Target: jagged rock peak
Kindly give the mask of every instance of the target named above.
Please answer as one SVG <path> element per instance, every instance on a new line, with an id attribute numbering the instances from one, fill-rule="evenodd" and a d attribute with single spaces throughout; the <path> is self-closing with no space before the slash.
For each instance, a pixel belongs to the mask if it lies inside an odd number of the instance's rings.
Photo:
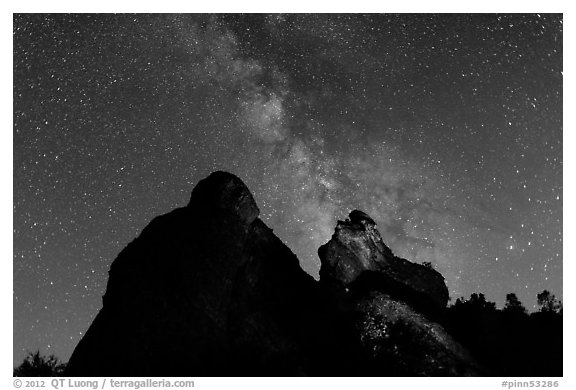
<path id="1" fill-rule="evenodd" d="M 340 284 L 345 287 L 354 281 L 364 270 L 378 270 L 378 263 L 385 262 L 384 257 L 393 257 L 392 251 L 384 243 L 377 229 L 374 220 L 365 213 L 359 210 L 353 210 L 349 215 L 349 219 L 342 221 L 338 221 L 333 235 L 330 241 L 318 249 L 321 265 L 320 274 L 321 280 L 334 284 Z"/>
<path id="2" fill-rule="evenodd" d="M 390 249 L 384 243 L 373 219 L 363 212 L 355 209 L 349 215 L 349 219 L 345 221 L 338 221 L 335 231 L 330 241 L 319 248 L 318 253 L 321 261 L 320 280 L 330 285 L 348 288 L 363 274 L 374 273 L 367 280 L 380 280 L 381 287 L 389 290 L 393 288 L 396 292 L 402 290 L 402 295 L 415 295 L 410 292 L 428 297 L 437 307 L 445 307 L 448 299 L 448 291 L 443 278 L 441 274 L 423 266 L 395 256 Z"/>
<path id="3" fill-rule="evenodd" d="M 333 238 L 339 237 L 347 240 L 355 238 L 361 238 L 364 242 L 367 238 L 371 245 L 375 246 L 382 255 L 386 257 L 393 257 L 393 253 L 389 247 L 385 245 L 379 232 L 376 227 L 376 222 L 365 212 L 355 209 L 349 213 L 349 218 L 344 221 L 338 221 Z"/>
<path id="4" fill-rule="evenodd" d="M 222 171 L 216 171 L 204 179 L 199 182 L 192 192 L 188 207 L 196 210 L 200 212 L 223 212 L 231 213 L 237 217 L 246 224 L 250 224 L 259 216 L 259 209 L 252 195 L 247 187 L 240 178 L 230 173 Z"/>

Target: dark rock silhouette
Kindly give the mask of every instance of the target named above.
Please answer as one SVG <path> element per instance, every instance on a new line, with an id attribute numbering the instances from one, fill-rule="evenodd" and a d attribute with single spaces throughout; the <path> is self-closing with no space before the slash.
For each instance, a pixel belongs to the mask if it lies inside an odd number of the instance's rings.
<path id="1" fill-rule="evenodd" d="M 327 340 L 334 331 L 330 323 L 330 304 L 324 299 L 313 278 L 301 269 L 297 258 L 258 217 L 259 210 L 252 196 L 240 179 L 230 173 L 216 172 L 200 182 L 193 191 L 189 205 L 156 218 L 119 255 L 112 265 L 102 308 L 71 357 L 66 374 L 73 376 L 118 375 L 122 376 L 179 375 L 322 375 L 324 366 L 330 365 L 333 359 L 320 360 L 319 351 L 325 356 L 330 356 Z"/>
<path id="2" fill-rule="evenodd" d="M 312 375 L 316 376 L 387 375 L 474 375 L 480 372 L 466 351 L 448 335 L 434 317 L 446 304 L 448 294 L 442 276 L 433 270 L 394 256 L 382 241 L 372 218 L 359 211 L 352 211 L 349 221 L 339 222 L 332 240 L 318 250 L 322 260 L 321 281 L 317 282 L 300 268 L 297 258 L 258 217 L 259 210 L 250 192 L 240 179 L 230 173 L 216 172 L 198 183 L 187 206 L 156 218 L 120 253 L 111 266 L 103 307 L 73 353 L 66 370 L 67 376 L 272 376 Z"/>

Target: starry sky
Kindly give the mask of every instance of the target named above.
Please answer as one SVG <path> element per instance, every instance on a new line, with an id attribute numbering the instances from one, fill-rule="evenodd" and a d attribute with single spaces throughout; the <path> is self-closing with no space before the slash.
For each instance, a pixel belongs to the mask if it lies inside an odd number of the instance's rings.
<path id="1" fill-rule="evenodd" d="M 65 362 L 99 310 L 109 267 L 116 256 L 154 217 L 186 204 L 195 183 L 217 169 L 238 174 L 253 192 L 263 219 L 299 258 L 303 269 L 318 278 L 317 247 L 329 240 L 337 221 L 357 207 L 374 218 L 387 245 L 398 255 L 416 262 L 429 261 L 445 276 L 452 300 L 479 291 L 502 307 L 506 293 L 514 292 L 533 311 L 537 293 L 547 288 L 562 300 L 562 170 L 563 15 L 430 14 L 166 15 L 46 15 L 13 15 L 13 357 L 16 366 L 30 349 L 55 354 Z"/>

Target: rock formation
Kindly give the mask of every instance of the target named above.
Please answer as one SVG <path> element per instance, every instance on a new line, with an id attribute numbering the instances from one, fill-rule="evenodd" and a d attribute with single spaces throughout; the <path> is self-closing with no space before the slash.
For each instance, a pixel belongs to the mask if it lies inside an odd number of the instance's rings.
<path id="1" fill-rule="evenodd" d="M 362 211 L 353 210 L 346 221 L 338 221 L 336 229 L 330 241 L 318 249 L 321 262 L 320 281 L 336 294 L 340 289 L 340 300 L 347 300 L 350 312 L 354 312 L 356 336 L 360 341 L 370 366 L 369 372 L 378 372 L 378 367 L 386 367 L 387 371 L 399 376 L 404 375 L 477 375 L 480 371 L 466 350 L 449 335 L 440 324 L 435 322 L 448 301 L 448 290 L 441 274 L 430 268 L 395 256 L 383 242 L 374 221 Z"/>
<path id="2" fill-rule="evenodd" d="M 195 187 L 188 205 L 156 218 L 118 256 L 112 264 L 102 308 L 75 350 L 68 364 L 66 376 L 238 376 L 311 375 L 326 376 L 375 375 L 463 375 L 476 373 L 474 364 L 467 354 L 434 320 L 434 312 L 418 308 L 443 307 L 448 297 L 442 276 L 433 270 L 395 257 L 382 241 L 373 219 L 360 211 L 351 212 L 349 221 L 339 222 L 332 240 L 318 250 L 322 261 L 321 281 L 317 282 L 300 268 L 298 259 L 258 217 L 259 210 L 249 190 L 240 179 L 229 173 L 215 172 Z"/>
<path id="3" fill-rule="evenodd" d="M 228 173 L 216 172 L 200 182 L 193 191 L 189 205 L 156 218 L 119 255 L 112 265 L 102 309 L 72 355 L 66 375 L 92 376 L 107 375 L 131 376 L 170 375 L 186 376 L 251 375 L 287 375 L 314 374 L 312 359 L 316 358 L 315 353 L 314 323 L 320 323 L 323 310 L 316 282 L 300 268 L 297 258 L 258 217 L 259 210 L 252 196 L 240 179 Z"/>
<path id="4" fill-rule="evenodd" d="M 322 281 L 344 287 L 348 287 L 367 271 L 371 271 L 380 277 L 381 287 L 390 290 L 400 290 L 411 291 L 419 296 L 421 300 L 428 301 L 440 308 L 444 308 L 448 300 L 448 290 L 441 274 L 432 269 L 395 256 L 392 252 L 384 243 L 377 229 L 374 221 L 366 214 L 358 210 L 354 210 L 349 215 L 349 220 L 343 221 L 338 221 L 334 234 L 329 242 L 319 248 L 319 254 L 321 261 L 320 277 Z"/>

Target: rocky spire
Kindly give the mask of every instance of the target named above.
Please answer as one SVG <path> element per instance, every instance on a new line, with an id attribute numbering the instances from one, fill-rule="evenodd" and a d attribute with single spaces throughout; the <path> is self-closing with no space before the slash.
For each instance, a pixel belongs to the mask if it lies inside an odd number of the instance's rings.
<path id="1" fill-rule="evenodd" d="M 318 252 L 321 262 L 320 277 L 322 282 L 347 288 L 367 271 L 375 272 L 388 279 L 390 284 L 397 290 L 398 285 L 405 290 L 412 290 L 420 295 L 425 295 L 440 308 L 445 307 L 448 300 L 448 291 L 442 275 L 436 271 L 424 266 L 395 256 L 390 249 L 384 243 L 373 219 L 363 212 L 358 210 L 353 210 L 346 221 L 338 221 L 335 231 L 330 241 L 319 248 Z M 385 290 L 386 284 L 378 287 Z"/>

